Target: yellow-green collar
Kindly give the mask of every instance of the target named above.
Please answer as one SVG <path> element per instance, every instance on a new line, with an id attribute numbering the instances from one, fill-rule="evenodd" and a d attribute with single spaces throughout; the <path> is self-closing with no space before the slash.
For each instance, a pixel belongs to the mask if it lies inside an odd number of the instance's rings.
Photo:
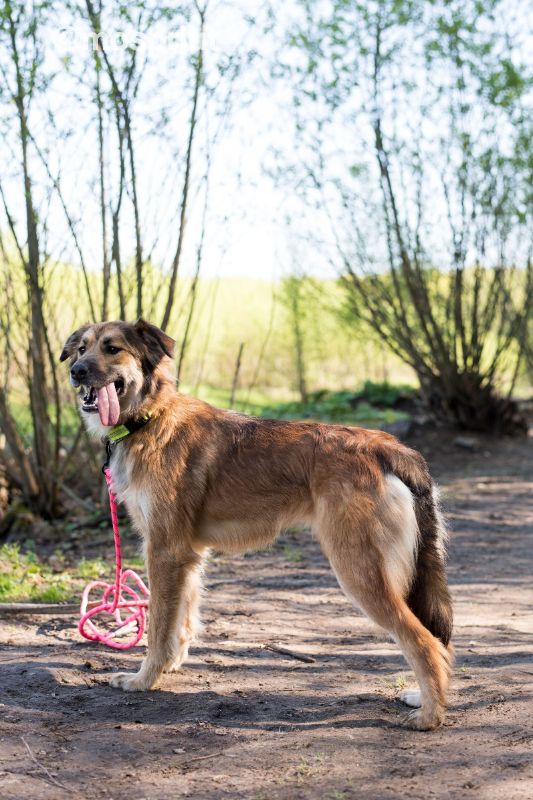
<path id="1" fill-rule="evenodd" d="M 110 431 L 106 433 L 106 438 L 108 442 L 115 444 L 143 427 L 149 422 L 152 416 L 152 412 L 148 412 L 145 415 L 135 420 L 132 420 L 125 423 L 114 426 Z"/>

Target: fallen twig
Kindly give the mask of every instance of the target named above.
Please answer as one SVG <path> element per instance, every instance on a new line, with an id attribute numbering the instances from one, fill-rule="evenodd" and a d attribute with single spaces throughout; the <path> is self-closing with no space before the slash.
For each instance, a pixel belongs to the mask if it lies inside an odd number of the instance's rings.
<path id="1" fill-rule="evenodd" d="M 315 663 L 316 659 L 310 656 L 305 655 L 297 653 L 288 649 L 272 644 L 262 644 L 263 649 L 267 649 L 277 653 L 283 655 L 299 660 L 305 663 Z"/>
<path id="2" fill-rule="evenodd" d="M 56 780 L 47 768 L 37 760 L 25 738 L 21 735 L 21 739 L 26 748 L 29 755 L 32 760 L 47 776 L 50 782 L 66 791 L 67 791 L 67 787 L 62 784 Z"/>
<path id="3" fill-rule="evenodd" d="M 225 756 L 228 758 L 234 758 L 237 756 L 234 754 L 230 754 L 223 750 L 212 753 L 194 757 L 190 759 L 186 762 L 181 763 L 180 765 L 182 768 L 187 767 L 192 763 L 198 761 L 204 760 L 219 756 Z"/>
<path id="4" fill-rule="evenodd" d="M 213 753 L 194 757 L 190 759 L 181 766 L 187 766 L 191 763 L 198 761 L 207 759 L 221 755 L 224 751 L 218 751 Z"/>
<path id="5" fill-rule="evenodd" d="M 70 498 L 90 512 L 94 513 L 97 510 L 95 504 L 91 502 L 86 500 L 79 495 L 64 483 L 61 483 L 61 490 Z"/>
<path id="6" fill-rule="evenodd" d="M 100 523 L 108 521 L 109 517 L 109 513 L 105 512 L 98 515 L 83 519 L 75 523 L 70 526 L 70 532 L 78 530 L 89 527 L 90 528 L 94 527 L 100 524 Z"/>
<path id="7" fill-rule="evenodd" d="M 70 615 L 79 613 L 80 609 L 79 603 L 73 604 L 51 604 L 29 603 L 0 603 L 0 615 L 5 614 L 26 614 L 61 615 Z M 88 603 L 88 609 L 98 605 L 98 602 Z"/>

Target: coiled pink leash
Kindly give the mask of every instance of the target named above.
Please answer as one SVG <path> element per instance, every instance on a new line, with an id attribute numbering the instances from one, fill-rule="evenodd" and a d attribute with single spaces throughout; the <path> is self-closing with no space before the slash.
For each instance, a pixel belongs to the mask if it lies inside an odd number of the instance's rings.
<path id="1" fill-rule="evenodd" d="M 146 626 L 146 609 L 148 605 L 148 599 L 142 599 L 143 594 L 148 598 L 149 590 L 137 573 L 130 569 L 122 571 L 121 547 L 118 520 L 116 496 L 112 489 L 112 477 L 109 468 L 104 467 L 103 471 L 108 488 L 115 549 L 115 580 L 112 585 L 102 581 L 92 581 L 85 588 L 82 595 L 80 611 L 81 616 L 78 626 L 80 634 L 88 640 L 97 641 L 117 649 L 127 649 L 136 645 L 142 637 Z M 109 614 L 114 616 L 116 627 L 109 630 L 99 630 L 95 618 L 101 614 Z M 90 591 L 96 588 L 103 589 L 102 601 L 88 609 Z M 136 589 L 126 583 L 130 579 L 135 584 Z M 129 639 L 122 639 L 129 634 L 133 634 Z M 116 641 L 119 636 L 123 641 Z"/>

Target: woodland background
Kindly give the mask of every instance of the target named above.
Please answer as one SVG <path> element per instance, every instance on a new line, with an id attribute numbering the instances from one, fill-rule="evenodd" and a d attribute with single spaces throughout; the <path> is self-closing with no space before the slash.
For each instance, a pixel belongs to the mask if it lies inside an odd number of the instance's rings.
<path id="1" fill-rule="evenodd" d="M 387 426 L 414 417 L 422 424 L 511 435 L 525 435 L 533 372 L 532 267 L 531 33 L 526 2 L 489 0 L 384 0 L 275 3 L 63 1 L 0 3 L 0 295 L 0 454 L 4 535 L 24 513 L 50 520 L 62 518 L 71 505 L 98 502 L 99 450 L 87 441 L 75 409 L 75 395 L 57 358 L 69 331 L 88 320 L 149 318 L 175 338 L 180 388 L 216 403 L 254 413 Z"/>

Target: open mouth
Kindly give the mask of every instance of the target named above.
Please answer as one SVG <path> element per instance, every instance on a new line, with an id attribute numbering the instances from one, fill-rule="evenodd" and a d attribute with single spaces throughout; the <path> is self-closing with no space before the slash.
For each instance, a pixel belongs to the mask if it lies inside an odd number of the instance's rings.
<path id="1" fill-rule="evenodd" d="M 99 388 L 91 386 L 81 388 L 80 395 L 82 398 L 82 411 L 89 413 L 99 412 L 101 423 L 106 426 L 112 426 L 117 424 L 120 413 L 119 397 L 124 394 L 125 386 L 123 379 L 119 379 Z"/>

